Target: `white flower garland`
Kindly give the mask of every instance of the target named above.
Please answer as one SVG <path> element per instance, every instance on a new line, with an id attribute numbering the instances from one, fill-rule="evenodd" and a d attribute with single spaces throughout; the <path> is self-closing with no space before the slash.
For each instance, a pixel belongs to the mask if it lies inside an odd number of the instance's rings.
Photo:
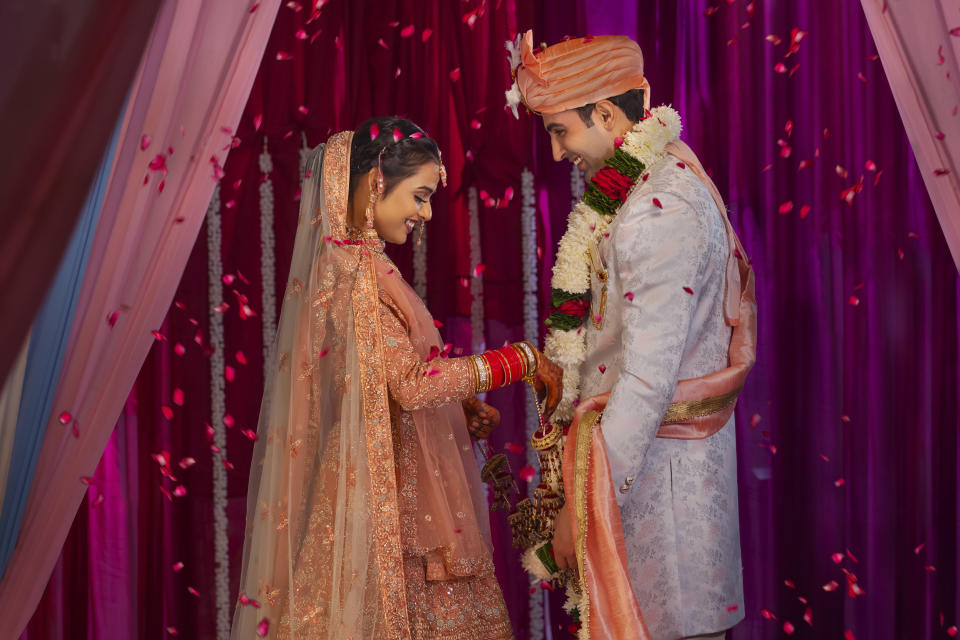
<path id="1" fill-rule="evenodd" d="M 539 343 L 539 326 L 537 290 L 538 286 L 537 254 L 536 249 L 537 237 L 534 177 L 530 169 L 524 168 L 521 177 L 521 228 L 524 302 L 523 307 L 524 339 L 535 345 Z M 535 585 L 528 599 L 529 619 L 529 640 L 543 640 L 545 636 L 544 608 L 545 592 Z M 533 395 L 529 395 L 525 404 L 526 414 L 526 442 L 529 443 L 532 436 L 539 427 L 539 416 Z M 538 454 L 529 444 L 526 448 L 526 463 L 536 470 Z M 535 477 L 529 486 L 536 486 L 540 479 Z"/>
<path id="2" fill-rule="evenodd" d="M 475 187 L 470 187 L 468 191 L 469 229 L 470 257 L 470 290 L 472 295 L 471 314 L 472 347 L 473 353 L 478 354 L 483 352 L 485 348 L 484 307 L 483 300 L 483 280 L 482 273 L 477 274 L 477 268 L 482 262 L 480 241 L 478 193 Z"/>
<path id="3" fill-rule="evenodd" d="M 226 432 L 223 420 L 225 414 L 224 347 L 223 315 L 214 309 L 223 300 L 221 247 L 220 188 L 218 184 L 215 189 L 206 214 L 208 263 L 208 283 L 210 335 L 209 339 L 213 352 L 210 357 L 211 409 L 211 425 L 214 431 L 213 443 L 220 451 L 212 454 L 215 588 L 217 640 L 229 640 L 232 609 L 232 601 L 229 586 L 228 523 L 226 512 L 227 492 L 227 471 L 223 464 L 226 457 Z"/>
<path id="4" fill-rule="evenodd" d="M 270 175 L 273 169 L 272 161 L 265 137 L 263 151 L 259 158 L 259 167 L 264 176 L 259 185 L 261 264 L 261 281 L 262 287 L 261 308 L 263 348 L 264 381 L 268 378 L 270 365 L 273 361 L 272 354 L 275 335 L 277 329 L 276 314 L 275 273 L 274 194 Z"/>
<path id="5" fill-rule="evenodd" d="M 572 200 L 571 207 L 575 207 L 576 205 L 583 196 L 585 191 L 585 186 L 584 173 L 573 163 L 571 170 L 571 192 Z"/>
<path id="6" fill-rule="evenodd" d="M 560 241 L 551 283 L 552 288 L 575 294 L 585 294 L 590 288 L 590 268 L 587 256 L 589 246 L 599 241 L 606 232 L 613 217 L 605 217 L 580 200 L 569 214 L 567 230 Z M 647 172 L 666 155 L 665 146 L 680 137 L 682 126 L 679 114 L 670 107 L 662 106 L 652 110 L 650 116 L 639 122 L 625 135 L 621 150 L 644 164 Z M 563 394 L 553 420 L 570 422 L 580 391 L 580 366 L 586 358 L 585 332 L 578 328 L 566 331 L 551 328 L 545 340 L 545 355 L 564 368 Z"/>

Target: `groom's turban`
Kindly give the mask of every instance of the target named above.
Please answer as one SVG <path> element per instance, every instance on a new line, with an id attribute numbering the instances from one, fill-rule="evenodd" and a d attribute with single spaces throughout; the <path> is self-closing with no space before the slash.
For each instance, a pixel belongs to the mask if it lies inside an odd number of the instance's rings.
<path id="1" fill-rule="evenodd" d="M 643 74 L 643 58 L 639 45 L 627 36 L 601 36 L 572 39 L 547 47 L 541 51 L 534 51 L 532 31 L 527 31 L 517 43 L 507 43 L 511 53 L 511 66 L 515 70 L 516 88 L 508 92 L 508 101 L 511 93 L 536 114 L 554 114 L 619 95 L 633 89 L 644 89 L 645 108 L 649 108 L 649 86 Z"/>

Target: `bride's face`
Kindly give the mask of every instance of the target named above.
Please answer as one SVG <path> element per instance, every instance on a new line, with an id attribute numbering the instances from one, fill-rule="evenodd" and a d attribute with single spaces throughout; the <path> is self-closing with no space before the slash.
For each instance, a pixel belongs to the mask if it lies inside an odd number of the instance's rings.
<path id="1" fill-rule="evenodd" d="M 436 190 L 439 179 L 439 165 L 432 161 L 421 165 L 417 172 L 395 185 L 385 198 L 376 204 L 374 211 L 374 223 L 377 233 L 384 241 L 394 244 L 405 244 L 409 235 L 423 221 L 429 221 L 432 216 L 430 199 Z"/>

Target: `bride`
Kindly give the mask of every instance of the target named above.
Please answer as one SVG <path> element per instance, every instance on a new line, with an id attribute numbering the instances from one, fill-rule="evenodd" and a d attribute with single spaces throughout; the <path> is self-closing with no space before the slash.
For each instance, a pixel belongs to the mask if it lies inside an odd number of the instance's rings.
<path id="1" fill-rule="evenodd" d="M 376 118 L 351 131 L 339 132 L 311 153 L 307 161 L 297 236 L 275 347 L 275 363 L 266 383 L 250 477 L 241 587 L 232 638 L 359 639 L 382 638 L 500 640 L 514 637 L 493 568 L 487 506 L 469 436 L 484 437 L 499 419 L 495 410 L 479 401 L 475 394 L 532 377 L 546 394 L 548 412 L 559 398 L 560 370 L 526 342 L 471 356 L 449 359 L 428 310 L 383 251 L 384 242 L 400 244 L 432 217 L 430 198 L 446 178 L 437 144 L 412 122 L 399 118 Z"/>

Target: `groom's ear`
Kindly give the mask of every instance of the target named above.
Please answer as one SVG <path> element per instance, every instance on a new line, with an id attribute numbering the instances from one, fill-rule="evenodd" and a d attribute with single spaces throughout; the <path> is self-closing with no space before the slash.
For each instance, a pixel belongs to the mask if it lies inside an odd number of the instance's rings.
<path id="1" fill-rule="evenodd" d="M 615 126 L 616 116 L 616 107 L 610 100 L 604 99 L 595 103 L 592 115 L 593 121 L 598 125 L 609 131 L 613 130 Z"/>

